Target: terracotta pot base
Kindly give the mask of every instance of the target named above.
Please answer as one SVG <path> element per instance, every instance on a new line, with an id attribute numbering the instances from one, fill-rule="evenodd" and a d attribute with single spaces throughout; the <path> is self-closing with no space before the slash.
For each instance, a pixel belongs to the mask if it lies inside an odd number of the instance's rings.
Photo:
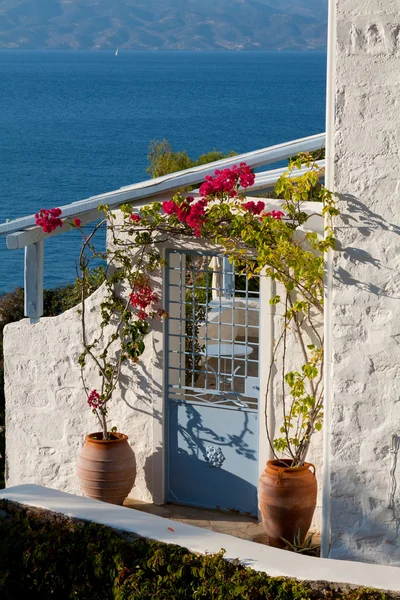
<path id="1" fill-rule="evenodd" d="M 317 481 L 315 475 L 315 468 L 311 463 L 306 463 L 301 467 L 289 468 L 290 460 L 283 459 L 269 461 L 259 480 L 259 507 L 262 515 L 263 525 L 268 537 L 271 546 L 282 548 L 286 545 L 282 538 L 292 543 L 296 535 L 300 532 L 300 543 L 304 542 L 305 537 L 310 527 L 316 504 L 317 490 Z"/>
<path id="2" fill-rule="evenodd" d="M 120 433 L 114 433 L 112 439 L 104 440 L 101 432 L 86 435 L 85 444 L 78 457 L 77 472 L 80 487 L 84 496 L 114 504 L 121 504 L 132 489 L 136 475 L 136 464 L 133 451 L 128 442 L 128 437 Z"/>

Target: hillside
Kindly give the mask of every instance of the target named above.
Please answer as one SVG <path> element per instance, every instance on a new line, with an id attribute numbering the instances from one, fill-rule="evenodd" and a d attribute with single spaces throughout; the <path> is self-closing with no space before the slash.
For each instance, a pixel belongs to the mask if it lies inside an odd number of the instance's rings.
<path id="1" fill-rule="evenodd" d="M 326 40 L 327 0 L 62 0 L 0 0 L 0 48 L 59 49 L 111 49 L 162 50 L 300 50 L 325 49 Z"/>

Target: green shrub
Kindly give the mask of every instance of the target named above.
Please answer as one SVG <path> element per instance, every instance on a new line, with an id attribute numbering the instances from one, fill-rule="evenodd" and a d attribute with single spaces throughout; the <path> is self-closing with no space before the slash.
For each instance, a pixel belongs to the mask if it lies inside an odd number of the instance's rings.
<path id="1" fill-rule="evenodd" d="M 81 299 L 81 291 L 82 281 L 78 277 L 74 283 L 44 291 L 44 316 L 56 316 L 80 303 Z M 90 295 L 101 286 L 105 279 L 105 269 L 103 265 L 88 271 L 87 278 L 87 294 Z"/>
<path id="2" fill-rule="evenodd" d="M 58 518 L 49 521 L 20 510 L 9 510 L 10 503 L 3 501 L 3 509 L 11 513 L 12 519 L 0 519 L 0 595 L 3 600 L 22 598 L 46 600 L 52 598 L 59 600 L 74 598 L 81 600 L 187 600 L 191 599 L 202 600 L 313 600 L 319 598 L 330 600 L 383 600 L 389 597 L 382 593 L 360 589 L 345 593 L 329 591 L 328 585 L 322 593 L 313 589 L 306 583 L 281 577 L 275 578 L 223 559 L 223 551 L 214 555 L 196 555 L 181 547 L 140 539 L 128 543 L 108 528 L 95 524 L 78 525 Z"/>
<path id="3" fill-rule="evenodd" d="M 289 158 L 289 163 L 295 162 L 295 161 L 299 159 L 300 159 L 303 163 L 305 158 L 310 159 L 314 161 L 324 160 L 326 155 L 325 148 L 321 148 L 310 152 L 301 152 L 296 155 Z"/>
<path id="4" fill-rule="evenodd" d="M 215 149 L 205 154 L 201 155 L 196 159 L 191 159 L 188 155 L 186 151 L 174 151 L 170 143 L 165 139 L 161 140 L 153 140 L 150 142 L 148 155 L 149 165 L 147 171 L 153 178 L 158 177 L 182 170 L 216 161 L 236 155 L 235 151 L 225 154 Z"/>

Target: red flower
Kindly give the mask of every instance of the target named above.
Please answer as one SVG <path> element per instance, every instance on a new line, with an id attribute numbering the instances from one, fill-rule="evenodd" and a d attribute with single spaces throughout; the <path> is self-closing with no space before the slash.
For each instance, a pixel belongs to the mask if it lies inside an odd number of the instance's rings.
<path id="1" fill-rule="evenodd" d="M 180 222 L 186 222 L 186 220 L 190 212 L 190 207 L 188 203 L 184 202 L 178 209 L 177 213 L 177 217 Z"/>
<path id="2" fill-rule="evenodd" d="M 148 314 L 145 311 L 141 310 L 137 312 L 137 315 L 138 319 L 142 320 L 146 320 L 148 318 Z"/>
<path id="3" fill-rule="evenodd" d="M 207 200 L 203 198 L 195 203 L 190 207 L 190 211 L 186 219 L 186 222 L 193 231 L 196 237 L 200 237 L 202 228 L 205 218 L 205 209 L 208 203 Z"/>
<path id="4" fill-rule="evenodd" d="M 88 397 L 87 401 L 90 407 L 94 410 L 96 410 L 101 404 L 101 399 L 100 395 L 96 390 L 92 390 Z"/>
<path id="5" fill-rule="evenodd" d="M 213 193 L 213 188 L 212 183 L 208 180 L 212 180 L 211 176 L 207 176 L 206 178 L 206 182 L 205 182 L 200 186 L 199 191 L 202 196 L 207 196 Z"/>
<path id="6" fill-rule="evenodd" d="M 146 311 L 150 305 L 158 302 L 158 297 L 153 291 L 146 278 L 143 278 L 141 282 L 139 282 L 135 285 L 134 290 L 130 295 L 130 300 L 132 307 L 140 309 L 137 313 L 137 317 L 142 320 L 144 320 L 149 316 Z"/>
<path id="7" fill-rule="evenodd" d="M 227 193 L 231 197 L 235 197 L 239 187 L 247 188 L 254 184 L 255 176 L 249 167 L 244 163 L 240 163 L 239 168 L 236 164 L 230 169 L 216 170 L 214 173 L 214 177 L 210 176 L 206 176 L 206 181 L 200 186 L 199 191 L 203 197 Z"/>
<path id="8" fill-rule="evenodd" d="M 242 204 L 243 208 L 244 208 L 249 212 L 252 214 L 257 215 L 261 214 L 265 207 L 265 203 L 259 200 L 256 204 L 254 201 L 249 201 Z"/>
<path id="9" fill-rule="evenodd" d="M 82 224 L 80 219 L 79 218 L 75 218 L 74 221 L 73 220 L 75 226 L 77 227 L 81 227 Z"/>
<path id="10" fill-rule="evenodd" d="M 241 187 L 245 188 L 250 187 L 254 184 L 255 178 L 255 174 L 251 171 L 250 167 L 243 162 L 241 162 L 240 165 L 238 172 L 239 176 L 239 179 Z"/>
<path id="11" fill-rule="evenodd" d="M 141 220 L 141 219 L 140 215 L 132 213 L 130 216 L 130 219 L 134 222 L 140 222 Z"/>
<path id="12" fill-rule="evenodd" d="M 37 213 L 35 215 L 35 220 L 37 225 L 40 226 L 45 233 L 50 233 L 58 227 L 62 227 L 63 223 L 60 217 L 62 213 L 61 209 L 57 208 L 53 208 L 49 210 L 47 209 L 42 209 Z"/>
<path id="13" fill-rule="evenodd" d="M 280 211 L 281 210 L 275 211 L 277 210 L 273 210 L 270 212 L 266 213 L 266 216 L 273 218 L 277 220 L 282 220 L 282 216 L 283 218 L 285 216 L 284 212 Z"/>
<path id="14" fill-rule="evenodd" d="M 163 209 L 165 214 L 169 215 L 176 214 L 178 211 L 178 207 L 176 203 L 172 200 L 168 200 L 170 201 L 164 201 L 162 204 Z"/>

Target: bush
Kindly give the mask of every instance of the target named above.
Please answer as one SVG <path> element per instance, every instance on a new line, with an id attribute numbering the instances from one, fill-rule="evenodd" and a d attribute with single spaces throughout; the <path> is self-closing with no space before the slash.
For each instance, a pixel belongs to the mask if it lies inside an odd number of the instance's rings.
<path id="1" fill-rule="evenodd" d="M 77 278 L 74 284 L 68 284 L 64 286 L 48 290 L 44 290 L 44 316 L 56 316 L 80 303 L 81 299 L 82 285 L 81 279 Z M 105 269 L 102 265 L 87 272 L 87 294 L 90 295 L 101 286 L 105 279 Z"/>
<path id="2" fill-rule="evenodd" d="M 275 578 L 223 559 L 223 550 L 215 555 L 196 555 L 181 547 L 140 539 L 128 542 L 106 527 L 95 524 L 78 525 L 54 515 L 51 521 L 30 514 L 24 510 L 9 510 L 10 503 L 3 501 L 3 509 L 13 514 L 11 519 L 0 518 L 0 597 L 5 600 L 27 597 L 31 600 L 55 598 L 61 600 L 72 598 L 96 600 L 234 600 L 313 600 L 319 598 L 334 600 L 383 600 L 389 597 L 379 592 L 359 589 L 344 593 L 339 591 L 331 592 L 327 586 L 322 592 L 314 589 L 306 583 L 281 577 Z"/>
<path id="3" fill-rule="evenodd" d="M 196 159 L 191 159 L 188 155 L 186 151 L 181 151 L 175 152 L 168 141 L 165 139 L 163 140 L 154 140 L 150 142 L 148 155 L 149 165 L 147 171 L 153 178 L 158 177 L 182 170 L 216 161 L 236 155 L 235 151 L 225 154 L 215 149 L 207 153 L 200 156 Z"/>

